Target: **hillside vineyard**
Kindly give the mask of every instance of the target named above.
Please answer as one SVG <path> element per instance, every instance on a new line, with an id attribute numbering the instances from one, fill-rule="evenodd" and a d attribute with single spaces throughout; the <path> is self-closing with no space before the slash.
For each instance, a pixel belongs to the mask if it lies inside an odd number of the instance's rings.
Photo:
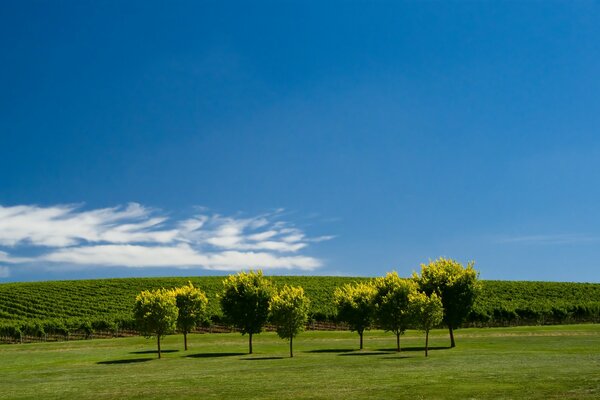
<path id="1" fill-rule="evenodd" d="M 209 299 L 208 309 L 213 323 L 218 324 L 222 316 L 217 297 L 222 288 L 223 276 L 206 277 L 136 278 L 37 282 L 0 284 L 0 336 L 9 336 L 16 326 L 26 330 L 35 331 L 37 326 L 47 333 L 52 331 L 111 330 L 115 329 L 134 330 L 132 310 L 136 295 L 143 290 L 178 287 L 190 283 L 206 292 Z M 600 322 L 600 284 L 583 283 L 506 281 L 482 281 L 482 290 L 464 326 L 502 326 Z M 371 279 L 358 277 L 274 276 L 270 278 L 276 286 L 290 285 L 303 287 L 310 300 L 310 317 L 313 322 L 335 322 L 336 309 L 332 299 L 335 288 L 350 282 L 365 281 Z"/>

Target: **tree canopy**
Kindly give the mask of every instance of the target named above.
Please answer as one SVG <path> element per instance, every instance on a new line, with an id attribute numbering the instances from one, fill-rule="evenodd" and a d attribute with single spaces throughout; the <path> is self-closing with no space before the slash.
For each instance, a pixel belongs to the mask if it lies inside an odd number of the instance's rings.
<path id="1" fill-rule="evenodd" d="M 448 326 L 451 340 L 451 347 L 455 347 L 455 343 L 453 330 L 459 327 L 466 317 L 472 308 L 480 286 L 478 279 L 478 273 L 474 268 L 474 262 L 469 262 L 466 268 L 456 261 L 451 259 L 439 258 L 438 260 L 432 261 L 428 265 L 421 264 L 421 275 L 414 274 L 414 279 L 418 282 L 420 289 L 428 295 L 430 295 L 434 293 L 440 297 L 442 302 L 444 311 L 443 322 Z"/>
<path id="2" fill-rule="evenodd" d="M 360 339 L 360 349 L 363 350 L 363 336 L 364 330 L 370 328 L 372 324 L 374 316 L 374 305 L 373 300 L 376 292 L 374 286 L 370 283 L 359 282 L 361 283 L 346 284 L 341 287 L 336 288 L 334 292 L 334 299 L 338 312 L 338 320 L 346 322 L 352 331 L 356 331 L 359 335 Z"/>
<path id="3" fill-rule="evenodd" d="M 270 281 L 263 276 L 262 271 L 250 271 L 228 276 L 223 282 L 223 291 L 220 297 L 220 301 L 225 321 L 230 325 L 238 329 L 241 333 L 249 335 L 249 354 L 252 354 L 252 338 L 253 334 L 260 333 L 267 321 L 269 313 L 269 304 L 274 291 L 274 288 Z"/>
<path id="4" fill-rule="evenodd" d="M 178 310 L 177 328 L 184 336 L 184 349 L 188 350 L 187 341 L 187 335 L 192 329 L 208 320 L 207 309 L 208 300 L 204 292 L 197 288 L 196 289 L 191 282 L 184 286 L 172 290 L 175 297 Z"/>
<path id="5" fill-rule="evenodd" d="M 428 357 L 428 336 L 430 330 L 442 322 L 443 314 L 443 306 L 441 300 L 437 294 L 433 293 L 429 296 L 421 292 L 414 292 L 409 295 L 410 309 L 412 315 L 416 326 L 425 331 L 426 335 L 425 348 L 425 356 Z"/>
<path id="6" fill-rule="evenodd" d="M 303 287 L 292 287 L 285 285 L 278 293 L 274 295 L 271 301 L 269 309 L 271 322 L 275 325 L 278 336 L 283 339 L 288 339 L 290 343 L 290 357 L 293 357 L 293 339 L 298 333 L 302 332 L 308 319 L 309 299 L 305 296 Z"/>
<path id="7" fill-rule="evenodd" d="M 175 297 L 171 290 L 161 289 L 153 291 L 142 291 L 136 298 L 134 309 L 134 316 L 139 332 L 148 337 L 156 336 L 157 340 L 158 354 L 158 358 L 161 358 L 161 354 L 160 339 L 167 334 L 173 332 L 176 326 L 178 315 L 178 310 Z"/>
<path id="8" fill-rule="evenodd" d="M 411 322 L 411 316 L 409 306 L 409 296 L 417 290 L 417 286 L 414 280 L 400 278 L 396 272 L 392 272 L 383 277 L 377 278 L 374 283 L 375 291 L 374 297 L 375 313 L 375 318 L 379 327 L 396 335 L 396 343 L 397 351 L 400 351 L 400 335 L 407 329 Z"/>

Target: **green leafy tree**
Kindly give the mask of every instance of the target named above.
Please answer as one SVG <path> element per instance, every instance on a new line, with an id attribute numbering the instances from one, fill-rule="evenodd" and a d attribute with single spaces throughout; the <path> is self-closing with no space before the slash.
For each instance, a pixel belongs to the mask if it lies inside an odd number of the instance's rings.
<path id="1" fill-rule="evenodd" d="M 409 296 L 417 290 L 417 286 L 414 280 L 400 278 L 396 272 L 392 272 L 383 277 L 377 278 L 374 283 L 375 291 L 374 301 L 375 309 L 375 318 L 378 326 L 387 331 L 392 332 L 396 335 L 396 350 L 400 352 L 400 337 L 405 331 L 411 323 L 411 316 L 409 306 Z"/>
<path id="2" fill-rule="evenodd" d="M 142 291 L 136 298 L 134 309 L 134 316 L 138 330 L 147 338 L 154 336 L 157 338 L 158 358 L 161 358 L 161 338 L 174 331 L 178 316 L 178 311 L 176 303 L 176 299 L 171 290 L 161 289 L 153 291 Z"/>
<path id="3" fill-rule="evenodd" d="M 178 331 L 183 333 L 184 339 L 184 349 L 188 351 L 187 338 L 187 334 L 191 332 L 194 328 L 208 320 L 207 307 L 208 301 L 207 297 L 203 291 L 194 287 L 190 281 L 187 286 L 173 289 L 173 294 L 175 297 L 178 310 L 177 327 Z"/>
<path id="4" fill-rule="evenodd" d="M 302 287 L 292 287 L 285 285 L 278 293 L 273 296 L 269 308 L 271 322 L 276 326 L 276 332 L 280 338 L 289 340 L 290 357 L 293 357 L 293 338 L 303 331 L 308 320 L 309 300 L 305 295 Z"/>
<path id="5" fill-rule="evenodd" d="M 435 293 L 440 297 L 443 305 L 444 313 L 443 322 L 448 326 L 451 343 L 451 347 L 455 347 L 454 333 L 453 330 L 459 327 L 471 310 L 480 287 L 478 279 L 478 273 L 474 268 L 474 262 L 469 262 L 466 268 L 456 261 L 451 259 L 440 258 L 437 260 L 433 261 L 426 265 L 421 264 L 421 275 L 413 274 L 414 279 L 418 282 L 420 289 L 428 295 Z"/>
<path id="6" fill-rule="evenodd" d="M 334 302 L 337 308 L 337 315 L 339 320 L 347 323 L 351 330 L 358 332 L 360 339 L 360 349 L 363 350 L 363 336 L 364 330 L 370 328 L 372 324 L 374 316 L 374 305 L 373 301 L 376 292 L 374 287 L 371 283 L 359 282 L 361 283 L 347 284 L 335 289 L 334 294 Z"/>
<path id="7" fill-rule="evenodd" d="M 224 317 L 225 322 L 239 330 L 243 335 L 248 334 L 249 338 L 249 354 L 253 353 L 252 342 L 253 335 L 261 332 L 268 319 L 269 311 L 269 305 L 274 289 L 270 281 L 263 276 L 262 271 L 249 271 L 248 273 L 242 272 L 238 274 L 228 276 L 223 282 L 223 291 L 220 297 L 220 302 Z"/>
<path id="8" fill-rule="evenodd" d="M 425 350 L 425 356 L 428 357 L 428 338 L 430 330 L 441 323 L 444 315 L 443 307 L 441 299 L 433 292 L 430 297 L 421 292 L 414 292 L 409 295 L 410 309 L 416 325 L 426 333 Z"/>

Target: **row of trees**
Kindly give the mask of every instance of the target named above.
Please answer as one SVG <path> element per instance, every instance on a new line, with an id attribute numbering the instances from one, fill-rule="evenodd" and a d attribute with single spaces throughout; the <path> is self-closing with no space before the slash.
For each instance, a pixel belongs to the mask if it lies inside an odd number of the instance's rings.
<path id="1" fill-rule="evenodd" d="M 161 358 L 161 338 L 177 329 L 184 337 L 184 347 L 187 351 L 187 334 L 192 331 L 195 327 L 208 322 L 207 306 L 208 300 L 204 292 L 190 284 L 170 290 L 162 289 L 151 291 L 142 291 L 136 298 L 134 309 L 134 315 L 139 331 L 147 337 L 155 336 L 157 338 L 158 358 Z"/>
<path id="2" fill-rule="evenodd" d="M 451 347 L 455 347 L 454 329 L 460 326 L 471 310 L 480 287 L 478 275 L 471 262 L 465 268 L 455 260 L 441 258 L 421 266 L 421 275 L 414 273 L 411 279 L 400 278 L 396 272 L 388 273 L 385 277 L 377 278 L 374 282 L 347 284 L 335 290 L 334 299 L 338 309 L 338 318 L 348 323 L 351 330 L 358 332 L 360 339 L 360 348 L 363 349 L 363 332 L 373 325 L 377 326 L 396 335 L 397 351 L 400 351 L 400 337 L 410 325 L 425 331 L 427 344 L 429 330 L 443 322 L 449 329 Z"/>
<path id="3" fill-rule="evenodd" d="M 249 353 L 253 353 L 252 344 L 253 335 L 261 332 L 268 321 L 275 325 L 278 336 L 290 341 L 290 357 L 293 357 L 293 338 L 303 330 L 308 320 L 309 301 L 301 287 L 284 286 L 281 290 L 277 291 L 268 279 L 264 277 L 261 271 L 251 272 L 228 276 L 223 282 L 224 286 L 220 301 L 225 321 L 240 331 L 243 335 L 248 334 L 249 340 Z M 137 296 L 134 308 L 134 315 L 139 331 L 147 337 L 155 336 L 157 340 L 158 358 L 161 358 L 160 339 L 176 329 L 184 335 L 184 347 L 187 351 L 187 335 L 193 328 L 208 321 L 207 308 L 208 301 L 205 293 L 191 284 L 171 290 L 163 289 L 142 292 Z"/>
<path id="4" fill-rule="evenodd" d="M 394 272 L 370 282 L 348 284 L 336 289 L 334 295 L 339 320 L 347 323 L 351 330 L 358 332 L 362 350 L 364 331 L 375 325 L 396 335 L 397 350 L 400 351 L 400 337 L 410 325 L 423 329 L 426 334 L 425 352 L 427 356 L 429 330 L 443 322 L 449 327 L 451 346 L 455 346 L 453 331 L 463 321 L 473 304 L 478 288 L 477 274 L 471 262 L 466 268 L 454 260 L 441 258 L 422 266 L 420 275 L 414 274 L 412 278 L 402 279 Z M 284 286 L 281 290 L 276 290 L 270 280 L 265 278 L 261 271 L 229 275 L 223 282 L 223 289 L 219 299 L 225 322 L 248 337 L 249 355 L 253 353 L 252 342 L 253 335 L 260 333 L 268 322 L 272 323 L 281 338 L 289 340 L 290 357 L 293 357 L 293 340 L 304 328 L 308 320 L 309 300 L 301 287 Z M 160 359 L 160 338 L 177 328 L 184 336 L 185 349 L 187 350 L 187 334 L 196 326 L 207 320 L 206 306 L 207 300 L 205 293 L 190 285 L 172 290 L 162 289 L 142 292 L 137 296 L 134 313 L 140 331 L 147 336 L 157 336 L 158 354 Z"/>
<path id="5" fill-rule="evenodd" d="M 370 328 L 374 324 L 396 335 L 396 350 L 400 351 L 400 337 L 410 325 L 425 330 L 426 336 L 425 354 L 428 355 L 428 339 L 429 331 L 442 322 L 443 314 L 443 306 L 439 296 L 435 293 L 428 295 L 418 291 L 416 283 L 411 280 L 400 278 L 394 271 L 381 278 L 377 278 L 374 284 L 365 283 L 349 284 L 337 289 L 334 296 L 340 320 L 346 322 L 352 331 L 356 331 L 359 335 L 360 341 L 360 349 L 363 349 L 363 335 L 365 330 Z"/>

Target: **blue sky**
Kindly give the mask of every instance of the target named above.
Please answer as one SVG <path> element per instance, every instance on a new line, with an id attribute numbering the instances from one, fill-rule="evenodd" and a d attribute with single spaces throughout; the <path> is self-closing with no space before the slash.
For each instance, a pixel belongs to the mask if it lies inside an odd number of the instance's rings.
<path id="1" fill-rule="evenodd" d="M 600 5 L 596 2 L 273 2 L 269 3 L 195 2 L 14 2 L 0 4 L 0 281 L 88 278 L 92 277 L 223 274 L 243 268 L 263 267 L 268 274 L 380 275 L 393 269 L 406 276 L 430 259 L 445 256 L 464 262 L 474 259 L 483 279 L 558 280 L 600 282 L 600 39 Z"/>

